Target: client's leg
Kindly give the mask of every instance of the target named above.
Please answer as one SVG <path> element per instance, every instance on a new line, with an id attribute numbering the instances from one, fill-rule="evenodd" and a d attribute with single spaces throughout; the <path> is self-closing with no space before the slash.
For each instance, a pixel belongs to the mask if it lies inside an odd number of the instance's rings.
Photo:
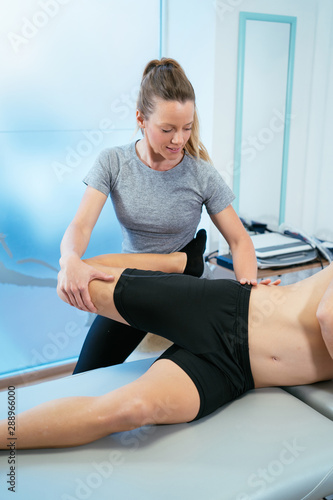
<path id="1" fill-rule="evenodd" d="M 113 433 L 129 430 L 148 424 L 168 424 L 186 422 L 194 419 L 198 413 L 200 405 L 200 398 L 195 385 L 186 373 L 176 364 L 169 360 L 162 359 L 153 364 L 147 372 L 136 381 L 102 396 L 94 397 L 73 397 L 60 399 L 48 402 L 26 411 L 18 415 L 17 424 L 17 448 L 52 448 L 76 446 L 88 443 Z M 7 449 L 7 442 L 8 423 L 6 419 L 0 422 L 0 449 Z"/>
<path id="2" fill-rule="evenodd" d="M 110 286 L 105 287 L 101 286 L 103 282 L 100 280 L 94 280 L 89 283 L 89 291 L 93 301 L 96 305 L 101 304 L 97 308 L 98 314 L 115 320 L 122 323 L 128 324 L 120 315 L 115 307 L 113 297 L 114 290 L 120 276 L 124 270 L 124 269 L 103 266 L 95 263 L 92 258 L 91 264 L 97 269 L 99 269 L 114 277 L 113 281 L 108 283 Z M 58 285 L 57 292 L 59 297 L 66 303 L 66 298 Z"/>
<path id="3" fill-rule="evenodd" d="M 104 316 L 98 315 L 95 319 L 88 332 L 83 345 L 76 365 L 73 373 L 75 374 L 98 368 L 122 363 L 135 349 L 143 339 L 147 332 L 139 330 Z M 126 265 L 145 269 L 160 270 L 169 273 L 183 273 L 186 267 L 187 257 L 183 251 L 168 255 L 133 254 L 110 254 L 99 256 L 84 261 L 94 267 L 101 266 L 110 274 L 113 274 L 109 266 L 117 267 Z"/>
<path id="4" fill-rule="evenodd" d="M 78 361 L 74 370 L 74 374 L 102 367 L 122 363 L 135 349 L 145 336 L 146 332 L 98 315 L 89 330 L 80 353 Z M 206 243 L 206 234 L 205 230 L 200 230 L 194 239 L 178 252 L 168 255 L 132 254 L 128 255 L 120 254 L 114 255 L 110 254 L 97 257 L 86 261 L 92 265 L 97 264 L 114 267 L 134 267 L 142 269 L 158 270 L 170 273 L 181 273 L 201 276 L 204 268 L 203 255 Z"/>
<path id="5" fill-rule="evenodd" d="M 98 264 L 103 266 L 123 268 L 135 268 L 143 270 L 160 271 L 166 273 L 174 273 L 190 275 L 200 277 L 204 270 L 204 263 L 203 256 L 206 246 L 206 231 L 202 229 L 197 233 L 196 237 L 192 240 L 183 248 L 178 252 L 167 254 L 146 254 L 142 253 L 124 254 L 108 254 L 102 255 L 85 260 L 86 263 L 92 265 Z"/>
<path id="6" fill-rule="evenodd" d="M 204 332 L 207 328 L 206 319 L 210 312 L 210 304 L 217 295 L 229 294 L 230 290 L 224 290 L 226 280 L 211 280 L 199 279 L 195 277 L 133 269 L 120 269 L 93 264 L 97 269 L 113 276 L 114 280 L 110 282 L 95 279 L 89 283 L 89 292 L 98 314 L 142 331 L 148 331 L 161 336 L 195 353 L 210 351 L 214 350 L 219 344 L 217 336 L 194 336 L 193 328 Z"/>
<path id="7" fill-rule="evenodd" d="M 106 254 L 90 258 L 83 260 L 88 264 L 94 266 L 97 264 L 103 266 L 121 268 L 126 267 L 147 270 L 159 271 L 167 273 L 177 273 L 182 274 L 185 269 L 187 261 L 187 257 L 185 253 L 181 252 L 176 252 L 171 254 L 135 254 L 137 253 L 129 254 Z"/>

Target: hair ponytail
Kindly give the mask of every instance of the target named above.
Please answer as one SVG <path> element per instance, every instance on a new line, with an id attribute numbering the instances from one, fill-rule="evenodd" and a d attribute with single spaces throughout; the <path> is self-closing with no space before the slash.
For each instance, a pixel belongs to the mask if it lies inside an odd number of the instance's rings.
<path id="1" fill-rule="evenodd" d="M 141 84 L 137 101 L 137 108 L 147 120 L 154 110 L 156 98 L 168 101 L 177 101 L 183 103 L 187 101 L 193 101 L 195 108 L 191 134 L 189 139 L 185 146 L 186 153 L 193 157 L 202 159 L 211 163 L 211 160 L 205 147 L 200 140 L 199 123 L 195 102 L 195 92 L 183 69 L 179 63 L 173 59 L 169 58 L 162 58 L 161 60 L 155 59 L 150 61 L 146 66 L 143 73 Z"/>

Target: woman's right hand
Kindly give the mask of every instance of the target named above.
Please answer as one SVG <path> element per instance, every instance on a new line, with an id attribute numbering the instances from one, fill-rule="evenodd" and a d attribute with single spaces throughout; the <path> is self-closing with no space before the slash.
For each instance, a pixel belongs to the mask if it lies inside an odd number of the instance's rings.
<path id="1" fill-rule="evenodd" d="M 57 293 L 61 299 L 74 307 L 87 312 L 98 313 L 91 299 L 88 288 L 89 283 L 94 279 L 98 279 L 106 281 L 113 281 L 114 277 L 96 269 L 82 261 L 77 255 L 65 259 L 61 258 L 61 269 L 58 275 Z"/>

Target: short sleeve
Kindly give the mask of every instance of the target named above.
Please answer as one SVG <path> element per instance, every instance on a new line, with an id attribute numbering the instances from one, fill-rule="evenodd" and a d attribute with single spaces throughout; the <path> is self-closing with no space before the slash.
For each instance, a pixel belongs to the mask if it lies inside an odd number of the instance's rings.
<path id="1" fill-rule="evenodd" d="M 112 188 L 113 177 L 112 173 L 111 164 L 115 168 L 116 157 L 114 160 L 111 149 L 107 149 L 102 151 L 101 151 L 94 164 L 86 176 L 84 177 L 83 182 L 87 185 L 92 187 L 99 191 L 108 196 Z"/>
<path id="2" fill-rule="evenodd" d="M 204 204 L 205 204 L 207 211 L 209 215 L 214 215 L 224 210 L 227 206 L 231 204 L 235 198 L 234 194 L 217 170 L 211 165 L 209 165 L 209 172 L 207 177 L 207 181 Z"/>

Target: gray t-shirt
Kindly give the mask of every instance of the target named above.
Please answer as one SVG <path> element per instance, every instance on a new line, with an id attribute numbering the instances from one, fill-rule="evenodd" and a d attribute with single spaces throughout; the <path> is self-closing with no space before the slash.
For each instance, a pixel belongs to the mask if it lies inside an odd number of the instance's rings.
<path id="1" fill-rule="evenodd" d="M 158 171 L 151 169 L 142 162 L 137 155 L 134 142 L 127 145 L 103 150 L 84 180 L 86 184 L 110 196 L 122 230 L 123 238 L 122 250 L 126 253 L 169 253 L 180 250 L 193 238 L 200 220 L 203 204 L 207 209 L 209 215 L 218 214 L 233 201 L 234 195 L 215 168 L 205 161 L 194 159 L 185 154 L 183 160 L 175 167 L 167 171 Z"/>

